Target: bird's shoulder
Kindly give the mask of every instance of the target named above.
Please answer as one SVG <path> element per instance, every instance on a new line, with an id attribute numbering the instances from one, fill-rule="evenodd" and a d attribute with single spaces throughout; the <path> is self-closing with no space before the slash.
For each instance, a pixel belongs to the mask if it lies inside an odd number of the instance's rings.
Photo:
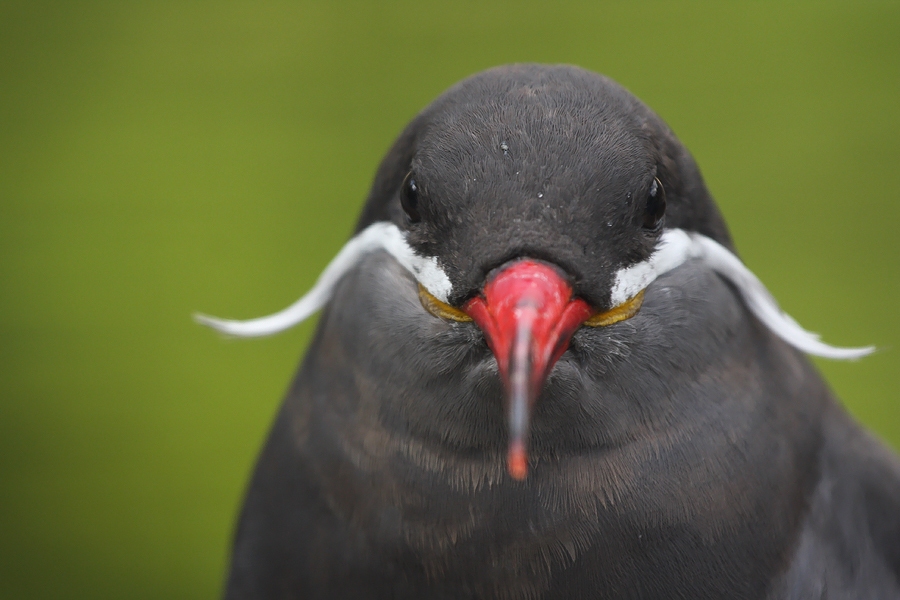
<path id="1" fill-rule="evenodd" d="M 823 442 L 819 460 L 819 480 L 809 499 L 809 507 L 788 568 L 770 595 L 771 599 L 827 598 L 831 600 L 866 598 L 900 598 L 900 460 L 883 443 L 861 427 L 838 405 L 828 405 L 823 421 Z"/>

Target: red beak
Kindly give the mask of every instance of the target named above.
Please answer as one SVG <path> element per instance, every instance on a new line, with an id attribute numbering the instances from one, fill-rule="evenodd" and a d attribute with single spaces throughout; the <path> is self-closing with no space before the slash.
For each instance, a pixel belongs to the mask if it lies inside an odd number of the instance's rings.
<path id="1" fill-rule="evenodd" d="M 489 346 L 496 358 L 506 390 L 506 407 L 510 434 L 507 460 L 509 475 L 518 480 L 523 480 L 527 474 L 527 445 L 531 412 L 550 371 L 567 347 L 571 336 L 594 312 L 584 300 L 572 297 L 572 289 L 561 272 L 549 264 L 523 259 L 502 267 L 487 283 L 482 294 L 468 301 L 462 308 L 482 330 Z"/>

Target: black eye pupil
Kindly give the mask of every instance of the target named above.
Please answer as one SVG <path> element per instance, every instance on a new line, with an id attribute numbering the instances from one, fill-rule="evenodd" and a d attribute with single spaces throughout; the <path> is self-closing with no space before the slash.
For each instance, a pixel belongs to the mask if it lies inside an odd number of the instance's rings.
<path id="1" fill-rule="evenodd" d="M 415 180 L 412 172 L 409 172 L 405 178 L 401 187 L 400 194 L 401 205 L 409 221 L 414 223 L 420 221 L 420 215 L 418 209 L 418 197 L 419 189 Z"/>
<path id="2" fill-rule="evenodd" d="M 662 222 L 665 212 L 666 206 L 665 191 L 659 179 L 655 178 L 651 185 L 648 193 L 646 207 L 644 215 L 642 227 L 647 230 L 652 231 L 658 230 Z"/>

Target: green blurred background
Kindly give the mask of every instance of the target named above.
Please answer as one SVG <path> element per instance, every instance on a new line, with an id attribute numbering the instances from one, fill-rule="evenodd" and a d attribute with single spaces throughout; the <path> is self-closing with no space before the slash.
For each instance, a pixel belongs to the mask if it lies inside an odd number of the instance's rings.
<path id="1" fill-rule="evenodd" d="M 521 1 L 500 3 L 342 2 L 1 2 L 0 13 L 0 598 L 214 598 L 219 594 L 234 518 L 257 451 L 314 326 L 313 321 L 276 338 L 229 342 L 190 321 L 193 310 L 240 319 L 268 314 L 299 298 L 350 233 L 377 163 L 395 135 L 414 114 L 455 81 L 489 66 L 515 61 L 570 62 L 613 76 L 660 113 L 693 151 L 732 228 L 743 257 L 798 321 L 838 345 L 878 344 L 884 351 L 857 363 L 818 363 L 849 409 L 897 448 L 900 444 L 900 201 L 900 2 L 580 2 L 558 5 Z"/>

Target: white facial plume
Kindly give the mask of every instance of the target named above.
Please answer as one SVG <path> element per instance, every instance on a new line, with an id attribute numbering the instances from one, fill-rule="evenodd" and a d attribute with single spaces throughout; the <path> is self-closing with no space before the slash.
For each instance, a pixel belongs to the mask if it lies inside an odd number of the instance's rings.
<path id="1" fill-rule="evenodd" d="M 874 352 L 874 346 L 858 348 L 839 348 L 821 342 L 818 335 L 805 330 L 779 308 L 778 304 L 758 278 L 729 250 L 708 237 L 678 229 L 666 229 L 656 250 L 646 261 L 622 269 L 616 274 L 611 296 L 611 305 L 616 306 L 629 300 L 659 277 L 690 259 L 698 260 L 734 285 L 751 312 L 774 333 L 796 348 L 809 354 L 835 359 L 856 359 Z M 422 257 L 414 252 L 397 226 L 388 222 L 377 222 L 366 228 L 347 243 L 325 269 L 311 290 L 288 308 L 269 316 L 245 321 L 226 320 L 199 314 L 194 317 L 197 322 L 229 335 L 240 337 L 255 337 L 275 334 L 300 323 L 325 305 L 342 276 L 355 266 L 364 255 L 379 249 L 385 250 L 406 269 L 434 296 L 443 302 L 447 302 L 451 291 L 451 282 L 434 257 Z"/>

